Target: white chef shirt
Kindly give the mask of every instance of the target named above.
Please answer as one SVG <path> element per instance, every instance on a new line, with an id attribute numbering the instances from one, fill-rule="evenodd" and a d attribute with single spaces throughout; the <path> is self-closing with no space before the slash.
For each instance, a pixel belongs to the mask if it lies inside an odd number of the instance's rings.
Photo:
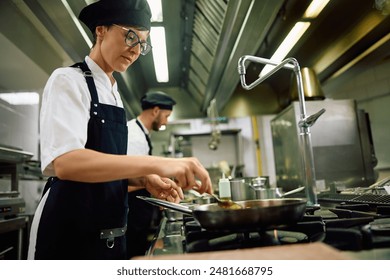
<path id="1" fill-rule="evenodd" d="M 44 175 L 49 176 L 55 176 L 52 161 L 59 156 L 76 149 L 84 149 L 87 141 L 87 127 L 90 116 L 90 108 L 91 96 L 84 76 L 79 68 L 67 67 L 56 69 L 50 77 L 44 89 L 40 117 L 40 134 L 41 156 L 41 167 Z M 116 81 L 113 86 L 108 76 L 92 59 L 86 56 L 85 60 L 93 75 L 100 103 L 121 107 L 123 108 L 123 104 L 118 90 Z"/>
<path id="2" fill-rule="evenodd" d="M 127 123 L 128 129 L 128 141 L 127 154 L 130 155 L 148 155 L 149 149 L 148 143 L 145 136 L 144 132 L 141 129 L 136 123 L 136 119 L 132 119 Z M 142 126 L 145 132 L 145 133 L 149 134 L 149 131 L 145 128 L 140 120 L 138 120 Z"/>

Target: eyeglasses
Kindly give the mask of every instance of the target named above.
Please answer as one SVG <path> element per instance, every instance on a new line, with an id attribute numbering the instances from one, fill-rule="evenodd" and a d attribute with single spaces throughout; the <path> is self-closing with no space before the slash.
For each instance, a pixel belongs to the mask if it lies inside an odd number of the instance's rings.
<path id="1" fill-rule="evenodd" d="M 120 26 L 116 24 L 112 24 L 115 26 L 127 31 L 126 35 L 125 36 L 125 43 L 130 47 L 134 47 L 138 44 L 140 44 L 141 55 L 145 55 L 149 53 L 152 48 L 152 46 L 148 43 L 145 41 L 141 42 L 138 36 L 133 30 Z"/>

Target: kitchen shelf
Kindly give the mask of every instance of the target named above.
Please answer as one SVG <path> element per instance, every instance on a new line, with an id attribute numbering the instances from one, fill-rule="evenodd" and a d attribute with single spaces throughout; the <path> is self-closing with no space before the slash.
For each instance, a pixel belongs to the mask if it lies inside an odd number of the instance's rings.
<path id="1" fill-rule="evenodd" d="M 10 147 L 0 146 L 0 177 L 4 175 L 10 176 L 11 182 L 11 191 L 19 191 L 19 183 L 18 185 L 19 179 L 19 166 L 23 163 L 29 160 L 33 157 L 33 154 L 29 152 L 15 149 Z"/>
<path id="2" fill-rule="evenodd" d="M 181 136 L 193 137 L 194 136 L 204 136 L 211 135 L 212 131 L 211 130 L 209 131 L 196 132 L 190 131 L 176 132 L 172 132 L 172 135 L 176 137 Z M 241 129 L 226 129 L 224 130 L 220 130 L 222 136 L 223 135 L 235 135 L 241 132 Z"/>

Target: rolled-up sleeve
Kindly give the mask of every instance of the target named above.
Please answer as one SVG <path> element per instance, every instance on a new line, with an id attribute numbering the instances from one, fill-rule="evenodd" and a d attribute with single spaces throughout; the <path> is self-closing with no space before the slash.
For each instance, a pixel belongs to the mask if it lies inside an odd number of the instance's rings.
<path id="1" fill-rule="evenodd" d="M 84 148 L 87 140 L 87 128 L 89 117 L 90 97 L 84 77 L 78 69 L 68 68 L 60 68 L 53 72 L 46 85 L 43 94 L 42 104 L 40 118 L 41 163 L 43 174 L 50 176 L 55 176 L 52 161 L 59 156 L 73 150 Z"/>

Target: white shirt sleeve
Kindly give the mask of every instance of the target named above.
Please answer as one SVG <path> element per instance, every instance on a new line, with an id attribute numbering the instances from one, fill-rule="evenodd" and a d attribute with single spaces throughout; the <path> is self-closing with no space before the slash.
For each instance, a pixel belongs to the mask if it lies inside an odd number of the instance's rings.
<path id="1" fill-rule="evenodd" d="M 55 158 L 67 152 L 77 149 L 84 149 L 87 139 L 87 126 L 89 118 L 90 96 L 85 79 L 78 69 L 68 68 L 61 68 L 54 71 L 44 88 L 40 119 L 41 157 L 41 162 L 43 173 L 48 176 L 55 176 L 52 163 Z"/>

